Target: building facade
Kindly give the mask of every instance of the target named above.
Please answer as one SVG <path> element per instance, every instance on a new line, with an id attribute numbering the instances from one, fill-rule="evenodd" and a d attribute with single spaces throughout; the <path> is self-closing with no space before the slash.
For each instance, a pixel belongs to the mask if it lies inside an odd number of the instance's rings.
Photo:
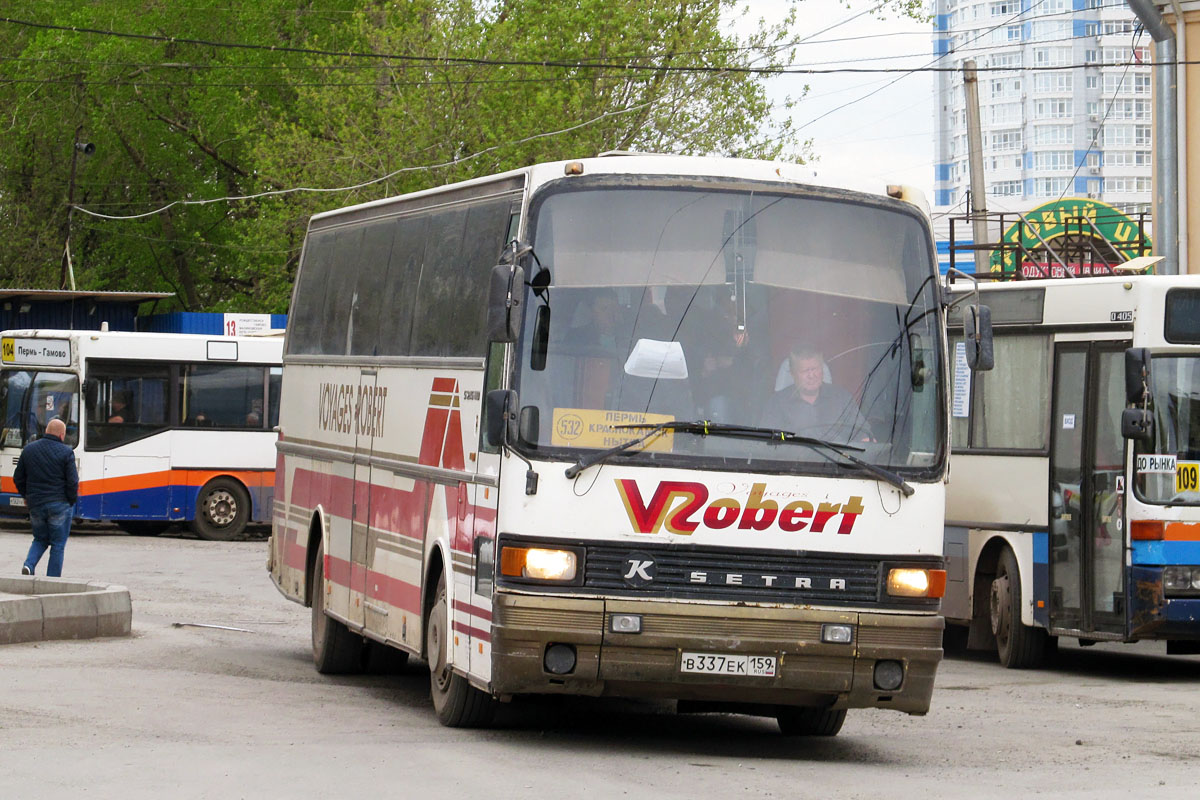
<path id="1" fill-rule="evenodd" d="M 979 89 L 987 207 L 991 211 L 1023 211 L 1063 197 L 1092 198 L 1131 214 L 1149 211 L 1152 193 L 1151 134 L 1151 42 L 1123 0 L 933 0 L 935 55 L 945 56 L 938 65 L 960 67 L 965 60 L 974 59 L 979 69 Z M 937 73 L 937 91 L 934 201 L 937 208 L 966 212 L 969 183 L 966 104 L 961 70 Z"/>

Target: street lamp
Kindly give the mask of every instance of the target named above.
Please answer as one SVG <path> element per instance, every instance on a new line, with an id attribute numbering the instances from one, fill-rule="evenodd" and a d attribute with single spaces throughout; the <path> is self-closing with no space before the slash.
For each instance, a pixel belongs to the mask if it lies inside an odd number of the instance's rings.
<path id="1" fill-rule="evenodd" d="M 68 214 L 66 238 L 62 260 L 60 282 L 60 289 L 65 289 L 69 285 L 71 290 L 75 290 L 75 283 L 70 249 L 71 231 L 71 225 L 74 208 L 74 197 L 76 170 L 79 153 L 89 156 L 95 152 L 95 145 L 90 142 L 80 142 L 80 136 L 83 126 L 78 126 L 75 133 L 70 172 L 67 202 L 68 206 Z"/>

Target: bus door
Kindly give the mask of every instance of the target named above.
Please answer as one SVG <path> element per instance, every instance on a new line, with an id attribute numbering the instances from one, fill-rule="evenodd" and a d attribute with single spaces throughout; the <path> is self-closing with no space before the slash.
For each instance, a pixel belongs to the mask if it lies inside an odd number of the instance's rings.
<path id="1" fill-rule="evenodd" d="M 1074 632 L 1123 635 L 1125 630 L 1124 442 L 1120 432 L 1120 416 L 1124 406 L 1124 352 L 1128 342 L 1069 342 L 1056 345 L 1050 489 L 1050 627 L 1055 634 Z"/>
<path id="2" fill-rule="evenodd" d="M 379 631 L 385 630 L 387 611 L 378 601 L 371 600 L 378 590 L 367 577 L 370 567 L 369 554 L 373 548 L 369 547 L 372 465 L 375 423 L 374 400 L 378 372 L 373 369 L 361 369 L 354 416 L 355 442 L 353 496 L 351 515 L 351 541 L 350 594 L 349 617 L 351 622 Z"/>

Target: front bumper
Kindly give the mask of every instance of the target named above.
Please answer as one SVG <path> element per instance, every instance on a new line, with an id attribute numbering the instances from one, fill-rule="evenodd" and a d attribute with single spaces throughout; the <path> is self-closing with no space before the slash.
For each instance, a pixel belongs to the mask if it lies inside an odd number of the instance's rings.
<path id="1" fill-rule="evenodd" d="M 552 597 L 499 592 L 493 597 L 492 692 L 502 696 L 527 693 L 555 693 L 674 699 L 737 704 L 791 705 L 840 709 L 878 707 L 922 715 L 928 711 L 936 670 L 941 657 L 942 618 L 935 614 L 912 614 L 727 605 L 661 600 L 617 600 Z M 680 672 L 681 653 L 692 652 L 777 656 L 777 668 L 774 677 L 720 676 Z M 567 675 L 553 675 L 542 667 L 546 646 L 552 643 L 571 644 L 576 650 L 576 668 Z M 904 679 L 898 690 L 875 689 L 873 676 L 876 660 L 899 660 L 904 666 Z M 845 624 L 853 627 L 853 640 L 847 644 L 827 644 L 820 641 L 822 623 Z M 641 634 L 612 633 L 609 620 L 613 614 L 641 614 Z"/>

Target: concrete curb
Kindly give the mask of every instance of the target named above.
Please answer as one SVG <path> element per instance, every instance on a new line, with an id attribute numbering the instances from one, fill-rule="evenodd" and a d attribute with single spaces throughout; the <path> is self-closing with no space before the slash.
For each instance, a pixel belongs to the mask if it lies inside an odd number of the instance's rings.
<path id="1" fill-rule="evenodd" d="M 20 596 L 10 598 L 0 597 L 0 644 L 63 639 L 75 639 L 129 635 L 131 631 L 132 608 L 128 590 L 123 586 L 32 576 L 0 577 L 0 593 Z"/>

